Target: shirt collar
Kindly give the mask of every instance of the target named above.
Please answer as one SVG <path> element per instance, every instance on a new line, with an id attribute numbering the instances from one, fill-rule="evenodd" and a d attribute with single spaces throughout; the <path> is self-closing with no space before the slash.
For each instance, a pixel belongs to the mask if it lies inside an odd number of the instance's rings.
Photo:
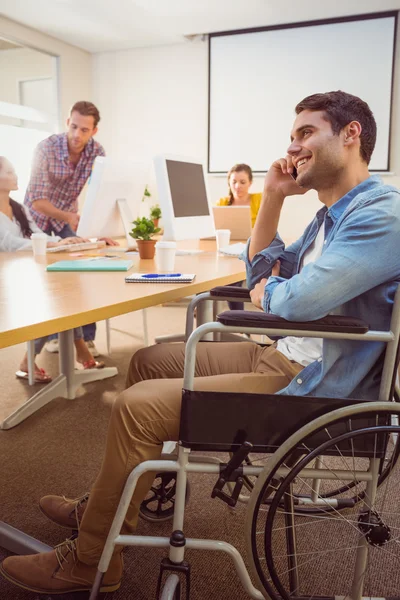
<path id="1" fill-rule="evenodd" d="M 59 159 L 68 162 L 69 158 L 68 146 L 67 141 L 67 133 L 61 133 L 59 139 L 60 140 L 59 147 Z"/>
<path id="2" fill-rule="evenodd" d="M 67 133 L 60 134 L 59 158 L 66 163 L 70 162 L 69 161 L 69 154 L 67 137 Z M 93 152 L 94 146 L 94 140 L 95 139 L 91 138 L 85 147 L 82 153 L 86 158 L 90 158 Z"/>
<path id="3" fill-rule="evenodd" d="M 356 196 L 369 190 L 378 185 L 381 185 L 382 183 L 380 176 L 376 175 L 372 175 L 353 188 L 346 194 L 331 206 L 328 210 L 328 212 L 333 220 L 336 221 L 341 217 L 352 201 Z"/>

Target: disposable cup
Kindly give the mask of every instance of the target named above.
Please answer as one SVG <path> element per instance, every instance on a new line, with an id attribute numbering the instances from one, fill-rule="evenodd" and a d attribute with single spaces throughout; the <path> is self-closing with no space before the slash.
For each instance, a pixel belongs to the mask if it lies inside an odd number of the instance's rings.
<path id="1" fill-rule="evenodd" d="M 158 241 L 156 244 L 156 262 L 158 270 L 162 272 L 170 272 L 174 271 L 176 248 L 176 242 L 170 241 Z"/>
<path id="2" fill-rule="evenodd" d="M 219 229 L 217 230 L 216 231 L 216 237 L 217 249 L 218 251 L 228 245 L 229 245 L 231 232 L 229 229 Z"/>
<path id="3" fill-rule="evenodd" d="M 42 233 L 32 233 L 31 237 L 33 252 L 34 256 L 44 256 L 46 253 L 47 242 L 47 238 L 46 234 Z"/>

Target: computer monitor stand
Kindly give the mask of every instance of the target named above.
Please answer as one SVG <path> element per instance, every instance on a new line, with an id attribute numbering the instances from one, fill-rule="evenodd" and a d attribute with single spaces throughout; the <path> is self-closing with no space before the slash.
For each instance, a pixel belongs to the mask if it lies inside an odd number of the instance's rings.
<path id="1" fill-rule="evenodd" d="M 129 234 L 132 229 L 133 217 L 127 201 L 126 199 L 118 199 L 116 200 L 124 230 L 128 249 L 129 248 L 136 248 L 136 242 Z"/>

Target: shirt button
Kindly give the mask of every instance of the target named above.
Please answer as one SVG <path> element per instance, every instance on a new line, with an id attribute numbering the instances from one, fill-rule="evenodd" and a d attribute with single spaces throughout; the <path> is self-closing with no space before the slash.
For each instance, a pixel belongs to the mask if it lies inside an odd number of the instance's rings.
<path id="1" fill-rule="evenodd" d="M 325 239 L 324 244 L 325 245 L 327 241 Z"/>
<path id="2" fill-rule="evenodd" d="M 303 384 L 301 383 L 303 382 L 301 378 L 299 378 L 295 381 L 299 384 Z"/>
<path id="3" fill-rule="evenodd" d="M 318 362 L 322 362 L 322 357 L 319 357 L 318 360 Z"/>

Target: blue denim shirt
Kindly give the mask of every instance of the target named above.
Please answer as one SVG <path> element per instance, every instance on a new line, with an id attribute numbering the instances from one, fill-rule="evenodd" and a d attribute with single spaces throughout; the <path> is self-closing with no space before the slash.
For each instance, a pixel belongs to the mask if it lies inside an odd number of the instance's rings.
<path id="1" fill-rule="evenodd" d="M 278 234 L 267 248 L 254 256 L 251 262 L 248 257 L 248 245 L 241 258 L 246 262 L 247 284 L 250 289 L 264 277 L 269 278 L 265 288 L 263 307 L 266 312 L 278 315 L 288 320 L 299 321 L 315 320 L 330 314 L 354 316 L 363 319 L 372 330 L 389 330 L 391 313 L 395 291 L 400 281 L 400 191 L 383 183 L 379 176 L 373 175 L 354 188 L 329 208 L 321 208 L 298 241 L 286 248 Z M 322 361 L 316 361 L 307 366 L 280 394 L 341 397 L 377 400 L 385 346 L 384 342 L 369 342 L 324 339 Z M 315 239 L 320 226 L 325 221 L 325 238 L 322 254 L 315 262 L 308 264 L 299 272 L 302 257 Z M 278 258 L 281 262 L 280 276 L 270 276 L 272 268 Z"/>

